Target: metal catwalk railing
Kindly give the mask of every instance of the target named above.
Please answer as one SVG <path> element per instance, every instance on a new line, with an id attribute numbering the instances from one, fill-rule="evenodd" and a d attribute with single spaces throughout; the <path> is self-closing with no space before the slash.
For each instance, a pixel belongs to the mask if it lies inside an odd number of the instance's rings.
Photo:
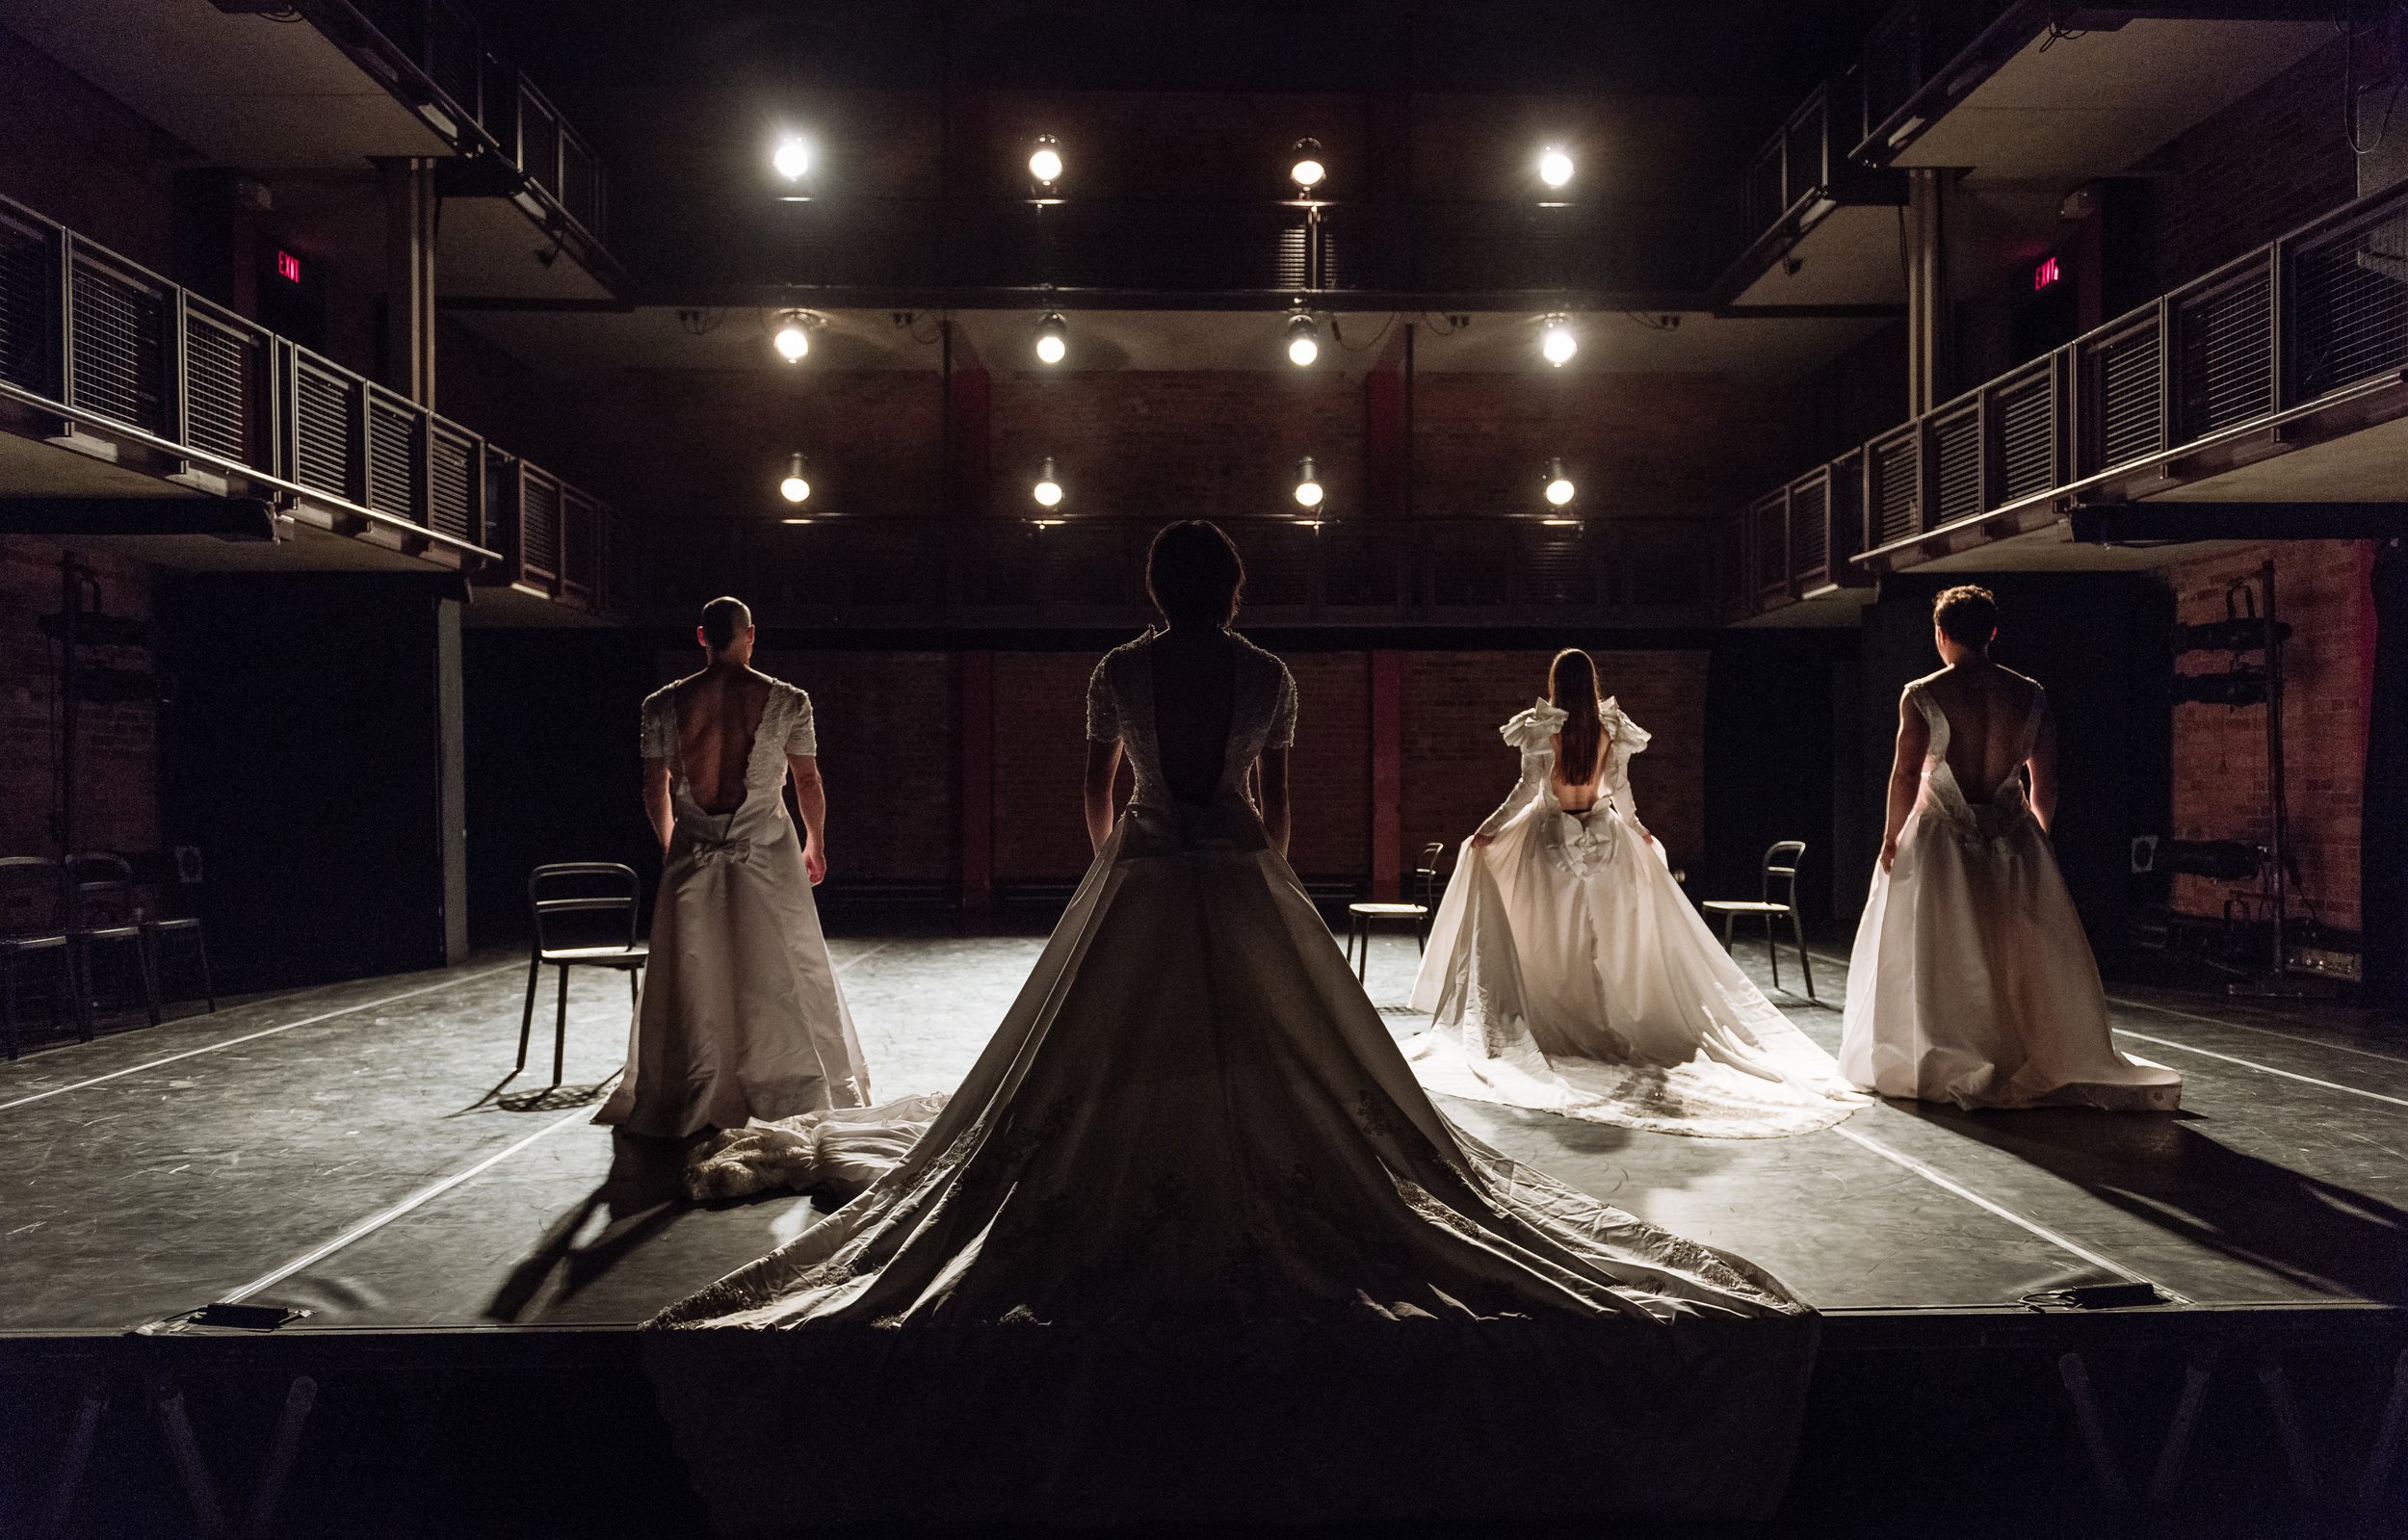
<path id="1" fill-rule="evenodd" d="M 418 531 L 460 556 L 482 581 L 508 582 L 597 614 L 612 607 L 612 554 L 624 548 L 608 509 L 559 478 L 488 444 L 481 435 L 126 260 L 16 203 L 0 197 L 0 390 L 27 405 L 45 405 L 100 431 L 126 431 L 224 481 L 309 501 L 389 531 Z"/>
<path id="2" fill-rule="evenodd" d="M 1247 562 L 1246 613 L 1254 625 L 1528 624 L 1694 626 L 1713 623 L 1721 587 L 1722 526 L 1713 519 L 1594 517 L 1576 527 L 1507 516 L 1405 520 L 1369 516 L 1311 525 L 1281 517 L 1221 519 Z M 683 521 L 646 553 L 648 613 L 680 616 L 724 586 L 726 572 L 740 571 L 780 626 L 883 625 L 1117 625 L 1140 623 L 1150 612 L 1140 581 L 1146 547 L 1162 518 L 1082 515 L 1041 525 L 1024 520 L 862 516 L 786 525 L 771 520 Z"/>
<path id="3" fill-rule="evenodd" d="M 1742 552 L 1738 608 L 1755 613 L 1827 587 L 1861 581 L 1867 559 L 2228 436 L 2238 436 L 2361 386 L 2398 382 L 2408 366 L 2408 186 L 2351 202 L 1808 472 L 1753 503 L 1736 520 Z"/>

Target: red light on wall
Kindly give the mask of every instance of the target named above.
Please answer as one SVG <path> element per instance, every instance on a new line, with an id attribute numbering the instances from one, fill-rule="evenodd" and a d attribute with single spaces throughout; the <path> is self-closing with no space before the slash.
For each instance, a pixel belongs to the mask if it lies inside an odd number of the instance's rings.
<path id="1" fill-rule="evenodd" d="M 2058 259 L 2053 255 L 2043 259 L 2034 269 L 2032 286 L 2035 291 L 2047 288 L 2059 281 L 2061 274 Z"/>
<path id="2" fill-rule="evenodd" d="M 279 249 L 275 253 L 275 271 L 280 278 L 296 284 L 301 282 L 301 260 L 293 253 Z"/>

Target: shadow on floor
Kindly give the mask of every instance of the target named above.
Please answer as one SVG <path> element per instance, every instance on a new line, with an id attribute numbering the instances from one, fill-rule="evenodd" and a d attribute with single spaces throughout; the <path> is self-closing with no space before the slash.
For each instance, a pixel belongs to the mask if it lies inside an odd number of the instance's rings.
<path id="1" fill-rule="evenodd" d="M 2177 1116 L 2107 1114 L 2074 1109 L 1982 1112 L 1893 1103 L 1902 1109 L 2080 1186 L 2091 1195 L 2194 1245 L 2277 1274 L 2302 1287 L 2338 1296 L 2408 1304 L 2408 1213 L 2385 1201 L 2237 1151 Z"/>
<path id="2" fill-rule="evenodd" d="M 614 1130 L 612 1167 L 600 1186 L 553 1222 L 528 1257 L 514 1266 L 483 1313 L 488 1320 L 515 1324 L 542 1315 L 548 1307 L 573 1296 L 598 1280 L 617 1263 L 671 1223 L 686 1207 L 682 1182 L 686 1146 L 682 1141 L 647 1138 Z M 604 1216 L 602 1230 L 582 1245 L 577 1240 L 598 1214 Z"/>

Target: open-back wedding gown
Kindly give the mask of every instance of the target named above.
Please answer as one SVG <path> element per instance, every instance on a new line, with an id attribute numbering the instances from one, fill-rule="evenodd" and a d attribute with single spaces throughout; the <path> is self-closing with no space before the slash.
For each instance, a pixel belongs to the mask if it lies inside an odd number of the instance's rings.
<path id="1" fill-rule="evenodd" d="M 1767 1002 L 1711 934 L 1637 822 L 1627 766 L 1650 739 L 1610 697 L 1599 705 L 1606 751 L 1596 804 L 1584 813 L 1565 811 L 1554 791 L 1555 740 L 1566 714 L 1543 699 L 1505 723 L 1500 734 L 1522 756 L 1520 783 L 1479 831 L 1494 843 L 1465 842 L 1436 916 L 1410 1004 L 1434 1019 L 1406 1048 L 1417 1074 L 1431 1090 L 1659 1132 L 1715 1137 L 1780 1136 L 1832 1126 L 1865 1104 L 1839 1080 L 1834 1061 Z"/>
<path id="2" fill-rule="evenodd" d="M 1930 731 L 1918 799 L 1903 827 L 1891 870 L 1876 869 L 1852 953 L 1840 1065 L 1850 1082 L 1889 1096 L 1953 1102 L 1964 1108 L 2085 1105 L 2104 1109 L 2173 1110 L 2180 1107 L 2181 1076 L 2172 1069 L 2126 1057 L 2113 1047 L 2100 975 L 2046 835 L 2028 802 L 2022 770 L 2037 741 L 2048 699 L 2036 684 L 2003 779 L 1978 804 L 1969 800 L 1948 760 L 1952 727 L 1942 705 L 1919 679 L 1904 691 Z"/>
<path id="3" fill-rule="evenodd" d="M 1047 1375 L 1074 1356 L 1085 1377 L 1058 1394 L 1086 1412 L 1089 1436 L 1121 1436 L 1121 1416 L 1095 1403 L 1114 1363 L 1141 1403 L 1116 1412 L 1156 1421 L 1182 1409 L 1163 1360 L 1188 1352 L 1193 1375 L 1269 1374 L 1247 1417 L 1280 1427 L 1281 1397 L 1376 1401 L 1403 1353 L 1446 1357 L 1453 1395 L 1479 1397 L 1486 1374 L 1514 1416 L 1552 1417 L 1549 1386 L 1584 1404 L 1564 1472 L 1634 1483 L 1636 1505 L 1743 1512 L 1767 1506 L 1785 1473 L 1815 1332 L 1807 1310 L 1750 1264 L 1673 1236 L 1519 1163 L 1454 1128 L 1426 1098 L 1248 800 L 1246 774 L 1264 749 L 1293 738 L 1295 687 L 1278 659 L 1235 638 L 1234 708 L 1216 796 L 1203 805 L 1176 799 L 1162 764 L 1150 634 L 1106 656 L 1089 690 L 1089 737 L 1124 745 L 1136 790 L 992 1041 L 916 1146 L 858 1197 L 778 1250 L 665 1310 L 652 1323 L 664 1351 L 692 1335 L 698 1357 L 747 1373 L 765 1347 L 729 1349 L 730 1328 L 794 1328 L 795 1348 L 847 1327 L 867 1328 L 928 1373 L 984 1376 L 1024 1419 Z M 1269 1482 L 1320 1480 L 1309 1458 L 1269 1450 Z M 1080 1456 L 1053 1430 L 1034 1459 L 1056 1470 Z M 1443 1410 L 1467 1431 L 1496 1413 L 1463 1400 Z M 1239 1426 L 1180 1433 L 1215 1444 L 1269 1434 Z M 1361 1437 L 1323 1406 L 1312 1436 Z M 1213 1460 L 1190 1451 L 1176 1479 L 1199 1478 Z M 1261 1365 L 1275 1343 L 1286 1370 Z"/>

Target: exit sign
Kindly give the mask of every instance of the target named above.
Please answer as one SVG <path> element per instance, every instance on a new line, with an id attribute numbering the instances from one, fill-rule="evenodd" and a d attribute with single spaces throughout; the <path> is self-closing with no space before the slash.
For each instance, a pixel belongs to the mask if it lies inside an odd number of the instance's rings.
<path id="1" fill-rule="evenodd" d="M 2040 260 L 2033 271 L 2032 288 L 2035 292 L 2056 284 L 2062 276 L 2058 259 L 2053 255 Z"/>
<path id="2" fill-rule="evenodd" d="M 294 253 L 279 249 L 275 252 L 275 271 L 278 276 L 288 282 L 298 284 L 302 281 L 302 271 L 301 259 Z"/>

